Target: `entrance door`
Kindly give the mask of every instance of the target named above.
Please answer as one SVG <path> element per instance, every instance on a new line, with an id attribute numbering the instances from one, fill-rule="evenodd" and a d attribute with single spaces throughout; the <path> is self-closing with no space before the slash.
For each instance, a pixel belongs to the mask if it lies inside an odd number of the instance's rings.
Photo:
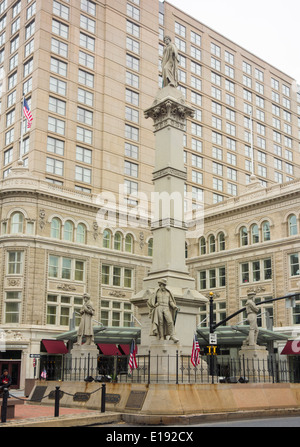
<path id="1" fill-rule="evenodd" d="M 20 386 L 20 377 L 21 361 L 9 361 L 5 360 L 0 362 L 0 371 L 2 376 L 4 370 L 7 369 L 9 374 L 10 375 L 12 379 L 12 383 L 11 388 L 14 389 L 18 389 Z"/>

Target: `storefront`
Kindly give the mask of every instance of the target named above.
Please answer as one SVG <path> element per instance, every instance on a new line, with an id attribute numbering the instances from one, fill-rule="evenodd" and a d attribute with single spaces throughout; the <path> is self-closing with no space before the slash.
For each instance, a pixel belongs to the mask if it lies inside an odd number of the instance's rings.
<path id="1" fill-rule="evenodd" d="M 12 379 L 12 383 L 11 388 L 16 389 L 20 388 L 21 367 L 22 361 L 22 350 L 8 350 L 4 352 L 0 352 L 0 373 L 2 374 L 4 370 L 8 370 L 8 372 Z"/>

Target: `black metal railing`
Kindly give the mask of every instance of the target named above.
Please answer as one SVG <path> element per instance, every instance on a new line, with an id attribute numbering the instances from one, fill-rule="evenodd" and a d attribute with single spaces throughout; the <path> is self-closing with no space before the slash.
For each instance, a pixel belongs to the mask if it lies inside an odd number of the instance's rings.
<path id="1" fill-rule="evenodd" d="M 41 371 L 46 371 L 46 380 L 81 381 L 89 378 L 101 382 L 109 382 L 113 381 L 143 383 L 172 383 L 176 384 L 197 383 L 251 382 L 258 383 L 300 383 L 300 363 L 294 364 L 286 360 L 279 360 L 275 354 L 270 354 L 267 359 L 248 359 L 244 357 L 232 358 L 225 356 L 201 356 L 200 364 L 194 367 L 191 362 L 190 356 L 182 355 L 177 351 L 175 355 L 152 355 L 150 350 L 147 355 L 136 355 L 137 368 L 130 372 L 128 364 L 129 356 L 106 356 L 100 355 L 96 358 L 88 356 L 84 358 L 75 358 L 65 357 L 56 366 L 52 362 L 48 365 L 45 359 L 41 365 Z"/>

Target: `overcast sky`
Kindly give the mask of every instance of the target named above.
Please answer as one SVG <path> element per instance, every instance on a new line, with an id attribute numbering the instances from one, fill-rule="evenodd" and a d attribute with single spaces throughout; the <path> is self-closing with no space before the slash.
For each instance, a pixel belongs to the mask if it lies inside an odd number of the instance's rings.
<path id="1" fill-rule="evenodd" d="M 249 1 L 239 0 L 166 0 L 170 3 L 221 34 L 295 79 L 300 85 L 300 0 L 253 0 Z"/>

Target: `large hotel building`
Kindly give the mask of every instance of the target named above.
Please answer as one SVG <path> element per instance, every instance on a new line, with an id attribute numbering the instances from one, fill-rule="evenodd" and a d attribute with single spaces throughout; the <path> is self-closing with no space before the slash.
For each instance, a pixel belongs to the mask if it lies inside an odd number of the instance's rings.
<path id="1" fill-rule="evenodd" d="M 139 317 L 128 299 L 141 288 L 143 279 L 151 267 L 152 246 L 151 229 L 146 219 L 139 225 L 130 223 L 125 217 L 135 212 L 143 194 L 144 203 L 153 190 L 152 177 L 155 153 L 155 140 L 152 123 L 144 118 L 144 110 L 151 106 L 158 89 L 162 87 L 161 66 L 164 36 L 169 35 L 179 50 L 179 88 L 196 114 L 187 120 L 183 143 L 187 173 L 186 194 L 191 196 L 195 209 L 200 201 L 205 204 L 204 234 L 197 240 L 187 240 L 186 250 L 187 264 L 196 280 L 197 287 L 204 295 L 213 290 L 215 294 L 215 314 L 217 321 L 243 307 L 249 288 L 254 288 L 261 299 L 280 296 L 299 290 L 300 142 L 300 94 L 294 79 L 169 3 L 156 0 L 49 0 L 3 0 L 0 4 L 0 73 L 1 77 L 0 164 L 0 199 L 1 203 L 0 232 L 0 336 L 7 350 L 0 354 L 0 367 L 10 367 L 17 386 L 23 386 L 25 377 L 32 377 L 33 369 L 28 355 L 45 350 L 41 340 L 51 339 L 68 330 L 72 313 L 80 308 L 84 291 L 90 293 L 96 310 L 95 321 L 109 327 L 129 327 Z M 286 309 L 283 301 L 267 305 L 260 319 L 261 328 L 267 328 L 266 313 L 277 331 L 296 338 L 300 332 L 300 301 L 294 308 Z M 103 204 L 103 192 L 121 200 L 128 213 L 118 213 L 115 225 L 99 222 L 99 210 Z M 33 116 L 31 129 L 21 113 L 24 94 Z M 199 324 L 207 317 L 206 307 L 200 309 Z"/>

